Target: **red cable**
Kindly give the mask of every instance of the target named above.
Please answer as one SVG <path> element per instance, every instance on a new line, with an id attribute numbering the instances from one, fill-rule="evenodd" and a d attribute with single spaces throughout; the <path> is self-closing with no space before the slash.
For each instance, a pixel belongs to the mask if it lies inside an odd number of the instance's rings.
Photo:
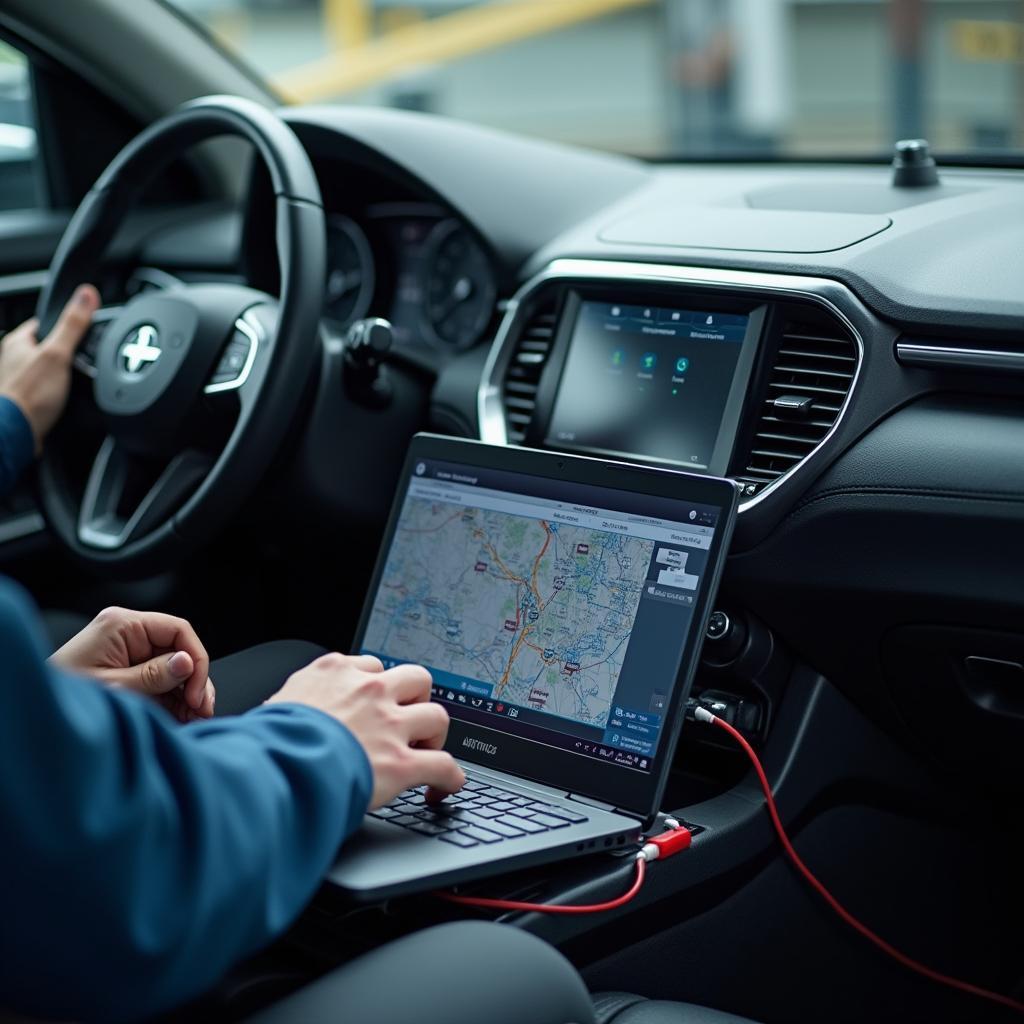
<path id="1" fill-rule="evenodd" d="M 462 905 L 508 911 L 520 911 L 559 914 L 582 914 L 609 911 L 622 906 L 634 898 L 642 887 L 646 872 L 646 861 L 639 855 L 636 860 L 636 876 L 630 889 L 619 897 L 603 903 L 580 905 L 538 904 L 529 902 L 462 896 L 446 893 L 437 893 L 440 897 L 450 902 Z"/>
<path id="2" fill-rule="evenodd" d="M 784 828 L 764 769 L 756 753 L 740 732 L 727 722 L 715 716 L 709 716 L 712 723 L 727 731 L 744 751 L 752 763 L 765 796 L 768 812 L 783 849 L 797 870 L 833 911 L 851 927 L 885 953 L 909 969 L 933 981 L 999 1004 L 1024 1016 L 1024 1003 L 1003 994 L 991 991 L 934 970 L 898 950 L 846 910 L 809 869 L 795 850 Z"/>

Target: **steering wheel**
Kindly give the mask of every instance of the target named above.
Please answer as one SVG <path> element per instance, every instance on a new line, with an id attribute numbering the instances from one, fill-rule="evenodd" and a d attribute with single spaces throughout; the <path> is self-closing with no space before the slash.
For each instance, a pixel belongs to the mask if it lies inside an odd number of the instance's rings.
<path id="1" fill-rule="evenodd" d="M 277 254 L 281 285 L 279 298 L 235 284 L 178 284 L 163 290 L 140 293 L 123 305 L 100 309 L 76 359 L 76 369 L 92 378 L 91 396 L 107 433 L 98 450 L 84 451 L 70 421 L 52 434 L 40 465 L 39 496 L 42 510 L 57 540 L 85 565 L 127 575 L 163 570 L 217 532 L 238 511 L 268 467 L 299 408 L 315 364 L 325 268 L 325 223 L 318 183 L 306 153 L 290 128 L 268 109 L 238 97 L 214 96 L 189 102 L 144 130 L 113 159 L 75 212 L 57 248 L 38 307 L 41 334 L 48 332 L 76 285 L 95 278 L 102 254 L 140 193 L 162 168 L 191 146 L 215 136 L 236 135 L 250 141 L 269 172 L 275 200 Z M 80 471 L 92 459 L 87 477 Z"/>

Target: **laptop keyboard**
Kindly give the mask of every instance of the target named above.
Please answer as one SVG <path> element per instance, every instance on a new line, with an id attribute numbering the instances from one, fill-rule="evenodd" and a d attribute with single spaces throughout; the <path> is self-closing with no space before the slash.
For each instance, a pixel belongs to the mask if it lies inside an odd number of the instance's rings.
<path id="1" fill-rule="evenodd" d="M 462 790 L 447 797 L 441 805 L 427 805 L 425 798 L 425 786 L 404 791 L 389 804 L 370 812 L 370 816 L 459 847 L 473 847 L 552 831 L 588 821 L 586 814 L 526 797 L 474 779 L 468 779 Z"/>

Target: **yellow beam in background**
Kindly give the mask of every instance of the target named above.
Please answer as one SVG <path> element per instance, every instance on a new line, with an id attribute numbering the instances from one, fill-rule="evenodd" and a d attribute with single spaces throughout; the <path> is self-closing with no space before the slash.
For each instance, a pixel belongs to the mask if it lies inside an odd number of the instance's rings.
<path id="1" fill-rule="evenodd" d="M 323 0 L 323 12 L 325 33 L 335 50 L 365 46 L 371 35 L 371 14 L 368 4 L 369 0 Z"/>
<path id="2" fill-rule="evenodd" d="M 297 102 L 309 102 L 343 95 L 386 80 L 418 65 L 446 62 L 621 11 L 649 5 L 654 0 L 521 0 L 517 2 L 480 5 L 403 27 L 354 49 L 348 49 L 280 74 L 273 81 L 284 97 Z M 345 0 L 326 0 L 330 4 L 343 4 Z"/>

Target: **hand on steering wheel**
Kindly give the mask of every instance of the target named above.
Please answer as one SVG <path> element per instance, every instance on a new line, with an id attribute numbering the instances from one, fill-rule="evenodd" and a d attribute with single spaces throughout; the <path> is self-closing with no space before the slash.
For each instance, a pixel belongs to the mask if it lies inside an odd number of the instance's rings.
<path id="1" fill-rule="evenodd" d="M 37 456 L 42 451 L 43 441 L 58 419 L 66 404 L 71 382 L 72 362 L 75 351 L 90 326 L 93 313 L 99 308 L 100 296 L 92 285 L 81 285 L 64 308 L 57 322 L 45 339 L 38 341 L 38 320 L 33 318 L 23 323 L 5 335 L 0 343 L 0 396 L 9 398 L 21 409 L 32 431 Z"/>

